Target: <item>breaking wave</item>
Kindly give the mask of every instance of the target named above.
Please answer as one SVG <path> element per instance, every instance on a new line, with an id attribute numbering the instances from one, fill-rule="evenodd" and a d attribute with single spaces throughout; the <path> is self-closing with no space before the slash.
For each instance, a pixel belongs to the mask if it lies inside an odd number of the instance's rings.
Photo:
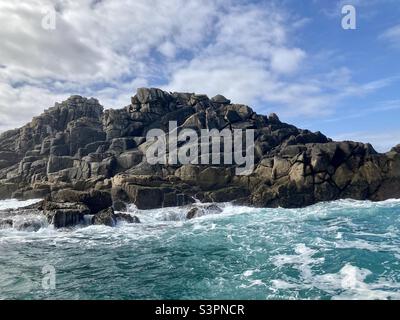
<path id="1" fill-rule="evenodd" d="M 221 203 L 222 213 L 206 215 L 186 221 L 187 207 L 141 211 L 132 206 L 128 212 L 141 218 L 141 224 L 120 223 L 114 228 L 102 226 L 91 226 L 57 230 L 47 224 L 41 215 L 33 213 L 19 215 L 11 210 L 3 212 L 0 220 L 11 219 L 13 223 L 0 226 L 0 299 L 8 299 L 191 299 L 400 299 L 400 200 L 390 200 L 382 202 L 341 200 L 333 202 L 321 203 L 302 209 L 260 209 Z M 54 266 L 56 273 L 56 289 L 48 291 L 42 288 L 42 268 L 46 265 Z M 22 207 L 33 202 L 0 201 L 0 210 Z"/>

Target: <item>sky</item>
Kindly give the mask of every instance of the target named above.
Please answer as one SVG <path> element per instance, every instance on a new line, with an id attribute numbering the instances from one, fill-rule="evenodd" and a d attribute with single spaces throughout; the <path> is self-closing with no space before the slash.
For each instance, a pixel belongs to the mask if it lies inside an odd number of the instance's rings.
<path id="1" fill-rule="evenodd" d="M 336 140 L 352 140 L 372 143 L 378 151 L 384 152 L 400 142 L 400 0 L 272 0 L 268 1 L 210 0 L 0 0 L 0 132 L 21 126 L 46 109 L 74 94 L 97 98 L 105 108 L 121 108 L 129 104 L 138 87 L 158 87 L 168 91 L 194 92 L 211 96 L 222 94 L 236 103 L 245 103 L 261 114 L 277 113 L 282 121 L 315 131 L 319 131 Z M 356 10 L 356 29 L 346 30 L 342 28 L 342 6 L 352 4 Z"/>

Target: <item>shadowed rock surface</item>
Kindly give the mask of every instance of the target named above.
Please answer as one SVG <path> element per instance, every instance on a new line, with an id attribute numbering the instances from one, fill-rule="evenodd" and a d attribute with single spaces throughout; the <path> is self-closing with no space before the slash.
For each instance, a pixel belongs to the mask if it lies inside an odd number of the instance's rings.
<path id="1" fill-rule="evenodd" d="M 75 96 L 47 110 L 22 128 L 0 134 L 0 199 L 11 198 L 26 199 L 47 197 L 49 203 L 57 203 L 44 210 L 49 219 L 63 227 L 73 224 L 87 214 L 99 214 L 93 221 L 107 221 L 108 226 L 115 219 L 109 208 L 116 202 L 115 208 L 123 208 L 123 203 L 133 203 L 140 209 L 147 209 L 183 205 L 193 203 L 195 198 L 205 202 L 223 202 L 227 201 L 265 207 L 301 207 L 319 202 L 347 198 L 376 201 L 400 197 L 400 147 L 396 146 L 386 154 L 378 154 L 370 144 L 355 142 L 334 142 L 319 132 L 315 133 L 281 122 L 276 114 L 266 116 L 257 114 L 247 105 L 235 104 L 221 95 L 211 98 L 191 93 L 168 93 L 158 89 L 139 88 L 130 105 L 118 110 L 104 110 L 97 100 Z M 235 165 L 148 165 L 145 154 L 150 144 L 144 139 L 149 129 L 158 128 L 168 132 L 169 121 L 177 121 L 180 130 L 190 128 L 199 131 L 203 129 L 255 129 L 255 168 L 250 176 L 235 176 Z"/>

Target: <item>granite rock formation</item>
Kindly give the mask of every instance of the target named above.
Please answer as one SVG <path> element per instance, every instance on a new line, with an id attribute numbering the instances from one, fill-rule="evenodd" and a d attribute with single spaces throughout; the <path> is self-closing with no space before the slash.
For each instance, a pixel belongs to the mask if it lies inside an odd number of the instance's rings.
<path id="1" fill-rule="evenodd" d="M 315 133 L 281 122 L 276 114 L 266 116 L 257 114 L 248 106 L 234 103 L 220 95 L 211 98 L 193 93 L 170 93 L 154 88 L 139 88 L 128 106 L 117 110 L 104 110 L 96 99 L 73 96 L 49 109 L 21 128 L 0 134 L 0 199 L 11 198 L 25 199 L 32 198 L 46 198 L 50 208 L 44 208 L 45 214 L 62 225 L 73 224 L 87 214 L 97 215 L 93 222 L 104 221 L 110 226 L 116 221 L 111 206 L 123 208 L 124 203 L 133 203 L 140 209 L 147 209 L 188 204 L 197 199 L 203 202 L 220 202 L 233 201 L 255 206 L 270 207 L 303 207 L 317 202 L 347 198 L 376 201 L 400 197 L 400 147 L 396 146 L 390 152 L 383 154 L 377 153 L 371 145 L 352 141 L 334 142 L 319 132 Z M 150 165 L 146 159 L 146 133 L 155 127 L 168 132 L 168 121 L 177 121 L 179 129 L 255 129 L 255 169 L 251 175 L 239 176 L 235 174 L 235 165 Z"/>

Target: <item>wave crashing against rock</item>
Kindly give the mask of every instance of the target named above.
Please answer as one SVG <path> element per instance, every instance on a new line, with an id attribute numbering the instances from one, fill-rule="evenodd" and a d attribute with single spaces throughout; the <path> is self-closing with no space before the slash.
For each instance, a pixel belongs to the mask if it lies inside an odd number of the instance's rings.
<path id="1" fill-rule="evenodd" d="M 122 202 L 133 203 L 140 209 L 177 206 L 194 202 L 193 198 L 206 202 L 219 202 L 234 201 L 256 206 L 271 207 L 303 207 L 317 202 L 347 198 L 376 201 L 400 197 L 400 145 L 385 154 L 378 154 L 370 144 L 346 141 L 334 142 L 319 132 L 315 133 L 281 122 L 275 113 L 269 116 L 259 115 L 246 105 L 236 104 L 220 95 L 210 99 L 206 96 L 190 93 L 170 93 L 154 88 L 139 88 L 130 105 L 118 110 L 104 110 L 96 99 L 73 96 L 49 109 L 21 128 L 0 134 L 0 199 L 13 198 L 21 199 L 38 198 L 58 199 L 63 202 L 61 194 L 68 188 L 79 192 L 97 190 L 110 195 L 111 201 L 120 206 Z M 255 129 L 255 169 L 250 176 L 235 176 L 235 165 L 150 165 L 146 160 L 146 151 L 149 145 L 145 138 L 148 131 L 156 127 L 167 132 L 169 121 L 176 121 L 180 130 L 187 128 L 199 131 L 203 129 Z"/>

